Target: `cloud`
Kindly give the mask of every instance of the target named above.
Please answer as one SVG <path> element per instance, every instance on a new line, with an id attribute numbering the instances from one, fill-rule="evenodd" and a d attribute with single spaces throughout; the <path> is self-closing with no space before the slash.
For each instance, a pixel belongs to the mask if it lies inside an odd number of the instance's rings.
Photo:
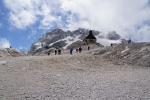
<path id="1" fill-rule="evenodd" d="M 69 24 L 72 25 L 69 27 L 80 27 L 84 26 L 88 28 L 93 28 L 99 30 L 106 30 L 104 31 L 112 30 L 116 30 L 120 32 L 131 31 L 138 26 L 139 26 L 143 25 L 145 21 L 150 21 L 150 9 L 148 4 L 148 0 L 85 0 L 87 1 L 81 0 L 61 0 L 62 8 L 65 10 L 72 11 L 70 12 L 78 14 L 79 18 L 79 21 L 73 21 Z"/>
<path id="2" fill-rule="evenodd" d="M 32 4 L 31 0 L 4 0 L 4 2 L 5 6 L 9 9 L 10 13 L 9 15 L 9 19 L 12 25 L 16 27 L 16 28 L 20 28 L 21 29 L 26 28 L 26 27 L 31 25 L 35 23 L 36 19 L 36 16 L 33 9 L 34 9 Z"/>
<path id="3" fill-rule="evenodd" d="M 139 41 L 139 40 L 145 42 L 146 41 L 150 41 L 150 26 L 147 25 L 146 27 L 146 25 L 144 26 L 138 30 L 137 34 L 134 36 L 133 35 L 134 40 Z"/>
<path id="4" fill-rule="evenodd" d="M 150 4 L 149 0 L 4 0 L 4 2 L 5 6 L 9 9 L 10 13 L 9 19 L 13 26 L 14 26 L 20 29 L 23 29 L 27 27 L 31 26 L 36 23 L 40 24 L 38 28 L 46 29 L 57 28 L 63 28 L 72 29 L 70 30 L 76 29 L 80 27 L 84 28 L 93 29 L 106 32 L 114 30 L 122 36 L 122 37 L 127 38 L 132 38 L 135 40 L 140 41 L 140 40 L 142 36 L 142 42 L 143 40 L 147 41 L 150 41 L 150 39 L 147 39 L 147 34 L 143 32 L 149 32 L 149 29 L 148 29 L 144 27 L 149 27 L 150 21 Z"/>
<path id="5" fill-rule="evenodd" d="M 9 41 L 5 38 L 0 38 L 0 48 L 10 48 L 11 45 Z"/>
<path id="6" fill-rule="evenodd" d="M 45 27 L 49 26 L 53 23 L 56 22 L 56 16 L 53 15 L 54 10 L 53 9 L 55 6 L 56 8 L 57 3 L 52 0 L 51 1 L 51 2 L 48 0 L 42 0 L 44 1 L 40 0 L 3 0 L 4 3 L 6 8 L 9 10 L 9 20 L 13 26 L 14 26 L 19 29 L 24 29 L 35 24 L 36 24 L 36 22 L 40 23 L 41 25 L 41 26 Z"/>
<path id="7" fill-rule="evenodd" d="M 63 9 L 71 12 L 78 15 L 78 20 L 74 20 L 73 18 L 69 18 L 71 19 L 70 21 L 69 28 L 75 28 L 82 27 L 91 29 L 95 29 L 101 31 L 106 31 L 104 32 L 115 30 L 123 37 L 126 38 L 131 38 L 137 41 L 150 41 L 150 37 L 149 33 L 150 33 L 149 27 L 150 27 L 146 22 L 150 22 L 150 9 L 149 0 L 85 0 L 87 1 L 81 0 L 60 0 L 61 2 L 61 8 Z"/>
<path id="8" fill-rule="evenodd" d="M 25 10 L 24 10 L 19 13 L 11 13 L 10 16 L 11 24 L 12 24 L 18 28 L 24 28 L 35 23 L 36 19 L 36 18 L 32 13 Z"/>

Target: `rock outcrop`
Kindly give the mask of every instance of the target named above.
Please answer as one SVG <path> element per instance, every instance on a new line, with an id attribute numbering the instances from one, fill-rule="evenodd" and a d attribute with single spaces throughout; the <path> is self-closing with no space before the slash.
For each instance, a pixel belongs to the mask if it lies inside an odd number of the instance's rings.
<path id="1" fill-rule="evenodd" d="M 49 50 L 49 49 L 54 48 L 67 49 L 71 47 L 71 46 L 75 46 L 75 47 L 80 45 L 81 47 L 83 44 L 83 42 L 82 42 L 89 33 L 89 30 L 87 29 L 80 28 L 74 31 L 65 31 L 61 29 L 57 29 L 53 30 L 52 31 L 47 33 L 36 42 L 32 44 L 31 48 L 29 52 L 29 54 L 34 55 L 36 55 Z M 101 41 L 98 41 L 102 39 L 100 36 L 104 35 L 102 33 L 98 31 L 92 30 L 93 34 L 96 36 L 98 45 L 103 46 L 102 45 L 104 44 L 101 45 Z M 120 36 L 116 34 L 118 33 L 113 34 L 113 32 L 110 38 L 113 40 L 121 39 L 116 36 Z M 107 38 L 104 40 L 107 41 Z"/>
<path id="2" fill-rule="evenodd" d="M 130 44 L 120 44 L 113 46 L 115 47 L 110 47 L 104 48 L 100 50 L 96 50 L 94 53 L 95 55 L 99 55 L 104 56 L 102 57 L 108 60 L 112 61 L 117 64 L 129 64 L 137 66 L 143 66 L 150 67 L 150 43 L 132 43 Z"/>
<path id="3" fill-rule="evenodd" d="M 25 55 L 24 54 L 20 52 L 15 49 L 11 48 L 0 48 L 0 57 L 17 57 Z"/>

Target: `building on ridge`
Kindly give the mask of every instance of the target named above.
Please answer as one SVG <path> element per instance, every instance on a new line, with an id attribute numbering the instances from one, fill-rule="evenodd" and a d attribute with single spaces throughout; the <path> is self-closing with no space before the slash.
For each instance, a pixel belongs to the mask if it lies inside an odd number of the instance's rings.
<path id="1" fill-rule="evenodd" d="M 83 41 L 84 43 L 88 45 L 89 44 L 96 44 L 97 39 L 96 38 L 93 34 L 92 30 L 90 30 L 89 33 L 90 34 L 86 37 L 85 38 Z"/>

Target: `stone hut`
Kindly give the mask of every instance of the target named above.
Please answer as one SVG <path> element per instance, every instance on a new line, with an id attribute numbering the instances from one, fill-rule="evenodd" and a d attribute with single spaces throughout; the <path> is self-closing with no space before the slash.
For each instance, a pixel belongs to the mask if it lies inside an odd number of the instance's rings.
<path id="1" fill-rule="evenodd" d="M 89 34 L 84 40 L 83 39 L 84 43 L 89 44 L 96 44 L 96 38 L 93 34 L 92 29 L 91 31 L 90 29 Z"/>

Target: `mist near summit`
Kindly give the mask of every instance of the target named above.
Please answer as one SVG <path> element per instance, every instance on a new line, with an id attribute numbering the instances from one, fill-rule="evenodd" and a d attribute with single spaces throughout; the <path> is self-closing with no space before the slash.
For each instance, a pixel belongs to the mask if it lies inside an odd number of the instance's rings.
<path id="1" fill-rule="evenodd" d="M 122 37 L 127 38 L 131 38 L 135 40 L 136 41 L 150 41 L 150 9 L 149 0 L 85 0 L 87 1 L 81 0 L 61 0 L 63 9 L 70 11 L 79 15 L 78 17 L 78 21 L 71 21 L 70 26 L 70 28 L 77 27 L 79 26 L 82 27 L 90 28 L 95 29 L 101 31 L 105 31 L 105 32 L 114 30 L 122 36 Z"/>

